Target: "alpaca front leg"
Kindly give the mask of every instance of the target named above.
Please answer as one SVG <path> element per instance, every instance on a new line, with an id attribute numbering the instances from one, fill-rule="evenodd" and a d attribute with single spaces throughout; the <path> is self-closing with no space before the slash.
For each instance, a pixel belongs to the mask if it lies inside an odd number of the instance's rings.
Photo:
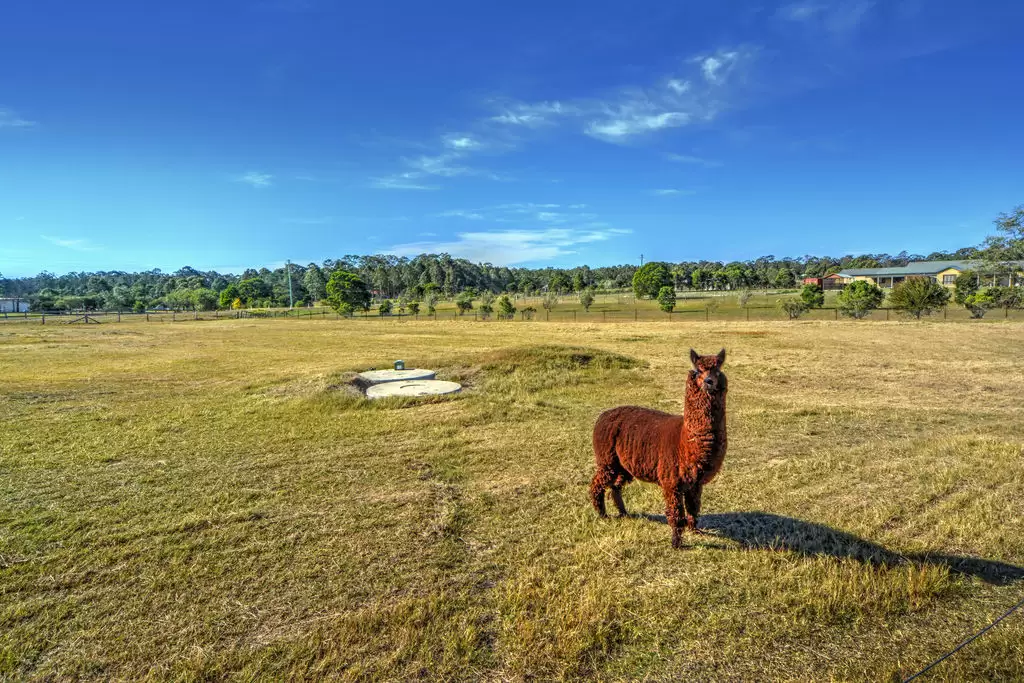
<path id="1" fill-rule="evenodd" d="M 687 529 L 696 533 L 700 533 L 697 527 L 697 522 L 700 514 L 702 487 L 700 485 L 696 485 L 685 493 L 684 500 L 686 509 L 685 520 L 685 525 Z"/>
<path id="2" fill-rule="evenodd" d="M 685 507 L 683 491 L 677 487 L 663 490 L 666 501 L 666 515 L 668 523 L 672 530 L 672 547 L 677 549 L 682 546 L 682 537 L 684 529 L 685 517 Z"/>

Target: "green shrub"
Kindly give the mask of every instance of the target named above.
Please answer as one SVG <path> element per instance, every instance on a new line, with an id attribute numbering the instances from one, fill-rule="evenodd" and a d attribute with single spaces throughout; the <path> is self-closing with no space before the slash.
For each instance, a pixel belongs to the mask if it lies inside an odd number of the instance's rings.
<path id="1" fill-rule="evenodd" d="M 657 300 L 662 311 L 669 313 L 674 310 L 676 303 L 676 298 L 674 289 L 670 286 L 662 286 L 657 295 Z"/>
<path id="2" fill-rule="evenodd" d="M 801 290 L 800 297 L 802 302 L 807 305 L 807 308 L 821 308 L 824 304 L 824 292 L 821 286 L 817 284 L 806 284 Z"/>
<path id="3" fill-rule="evenodd" d="M 950 297 L 949 291 L 944 287 L 931 279 L 923 277 L 909 277 L 894 286 L 889 296 L 889 302 L 892 307 L 902 311 L 918 319 L 946 305 Z"/>
<path id="4" fill-rule="evenodd" d="M 836 301 L 839 312 L 855 319 L 862 319 L 880 306 L 884 298 L 884 294 L 880 288 L 868 281 L 856 281 L 847 285 L 839 294 Z"/>

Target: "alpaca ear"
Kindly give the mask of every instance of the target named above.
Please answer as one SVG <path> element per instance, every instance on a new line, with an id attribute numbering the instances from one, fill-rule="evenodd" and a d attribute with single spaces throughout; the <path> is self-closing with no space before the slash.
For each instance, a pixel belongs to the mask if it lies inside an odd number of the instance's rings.
<path id="1" fill-rule="evenodd" d="M 690 353 L 690 359 L 692 364 L 696 367 L 700 357 L 695 350 L 691 348 Z"/>
<path id="2" fill-rule="evenodd" d="M 726 352 L 723 347 L 717 355 L 718 363 L 720 367 L 723 363 L 724 364 L 726 356 Z"/>

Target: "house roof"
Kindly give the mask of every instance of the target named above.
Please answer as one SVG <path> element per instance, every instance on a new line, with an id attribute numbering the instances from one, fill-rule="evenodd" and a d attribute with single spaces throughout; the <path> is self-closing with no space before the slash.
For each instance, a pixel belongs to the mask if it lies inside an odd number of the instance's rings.
<path id="1" fill-rule="evenodd" d="M 844 269 L 839 274 L 844 277 L 865 276 L 873 277 L 878 276 L 902 276 L 925 275 L 935 275 L 948 269 L 967 270 L 979 263 L 975 261 L 951 260 L 943 261 L 926 261 L 912 262 L 905 266 L 881 268 L 856 268 Z"/>

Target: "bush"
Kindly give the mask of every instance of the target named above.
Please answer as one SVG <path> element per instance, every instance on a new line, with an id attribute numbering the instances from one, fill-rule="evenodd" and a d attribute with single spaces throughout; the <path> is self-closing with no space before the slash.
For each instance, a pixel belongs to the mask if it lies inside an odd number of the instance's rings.
<path id="1" fill-rule="evenodd" d="M 554 309 L 558 304 L 558 298 L 557 294 L 553 291 L 548 291 L 544 297 L 542 301 L 542 305 L 545 310 L 550 311 Z"/>
<path id="2" fill-rule="evenodd" d="M 882 290 L 871 282 L 865 281 L 856 281 L 847 285 L 838 295 L 836 301 L 839 312 L 846 316 L 856 319 L 862 319 L 880 306 L 884 297 Z"/>
<path id="3" fill-rule="evenodd" d="M 424 303 L 426 306 L 428 315 L 436 315 L 436 305 L 438 300 L 438 296 L 434 290 L 427 290 L 424 295 Z"/>
<path id="4" fill-rule="evenodd" d="M 535 307 L 531 306 L 527 306 L 522 309 L 522 313 L 525 320 L 532 320 L 537 311 Z"/>
<path id="5" fill-rule="evenodd" d="M 592 288 L 585 288 L 579 292 L 579 300 L 585 311 L 588 312 L 590 307 L 594 301 L 594 292 Z"/>
<path id="6" fill-rule="evenodd" d="M 516 312 L 516 308 L 507 295 L 503 295 L 497 299 L 497 309 L 499 317 L 503 319 L 512 320 Z"/>
<path id="7" fill-rule="evenodd" d="M 738 304 L 741 308 L 745 308 L 750 301 L 753 296 L 753 291 L 746 289 L 738 294 L 737 299 Z"/>
<path id="8" fill-rule="evenodd" d="M 806 284 L 802 289 L 800 295 L 801 300 L 808 308 L 821 308 L 824 304 L 824 292 L 821 286 L 817 284 Z"/>
<path id="9" fill-rule="evenodd" d="M 415 301 L 411 301 L 408 305 L 408 310 L 410 314 L 414 316 L 418 316 L 420 311 L 420 303 Z"/>
<path id="10" fill-rule="evenodd" d="M 456 300 L 456 306 L 460 316 L 473 309 L 474 294 L 470 291 L 464 291 Z"/>
<path id="11" fill-rule="evenodd" d="M 779 310 L 787 314 L 789 320 L 796 320 L 808 311 L 811 307 L 807 302 L 801 299 L 779 299 L 777 305 Z"/>
<path id="12" fill-rule="evenodd" d="M 1001 293 L 997 287 L 987 287 L 985 288 L 977 289 L 970 293 L 965 295 L 959 303 L 965 306 L 970 312 L 971 318 L 978 319 L 983 318 L 987 311 L 1000 306 L 1000 295 Z"/>
<path id="13" fill-rule="evenodd" d="M 378 309 L 380 315 L 382 316 L 391 314 L 393 306 L 391 300 L 385 300 L 379 304 Z"/>
<path id="14" fill-rule="evenodd" d="M 670 270 L 664 264 L 657 262 L 650 262 L 638 269 L 632 279 L 632 288 L 637 299 L 646 297 L 651 298 L 656 297 L 663 287 L 670 287 L 674 284 Z"/>
<path id="15" fill-rule="evenodd" d="M 662 311 L 669 313 L 676 307 L 676 298 L 674 289 L 670 286 L 662 286 L 657 295 L 657 300 Z"/>
<path id="16" fill-rule="evenodd" d="M 934 310 L 939 309 L 946 305 L 950 297 L 949 290 L 928 278 L 922 277 L 909 277 L 894 286 L 889 296 L 889 302 L 892 307 L 902 311 L 919 319 L 924 315 L 931 314 Z"/>
<path id="17" fill-rule="evenodd" d="M 144 302 L 138 300 L 133 304 L 132 309 L 134 313 L 143 313 L 147 310 Z"/>
<path id="18" fill-rule="evenodd" d="M 493 312 L 494 308 L 492 304 L 488 303 L 482 303 L 479 307 L 480 316 L 482 320 L 487 320 Z"/>

